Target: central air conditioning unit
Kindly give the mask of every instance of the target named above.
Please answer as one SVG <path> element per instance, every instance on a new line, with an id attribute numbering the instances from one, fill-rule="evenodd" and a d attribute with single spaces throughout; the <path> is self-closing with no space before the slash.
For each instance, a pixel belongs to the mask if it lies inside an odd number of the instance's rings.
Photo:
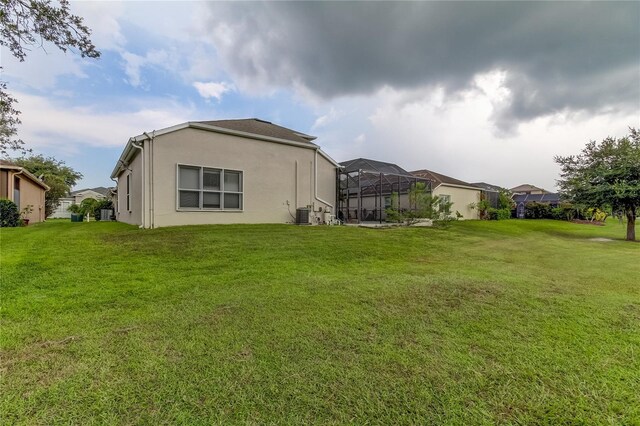
<path id="1" fill-rule="evenodd" d="M 302 208 L 297 208 L 296 211 L 296 224 L 299 225 L 310 225 L 310 209 L 306 207 Z"/>

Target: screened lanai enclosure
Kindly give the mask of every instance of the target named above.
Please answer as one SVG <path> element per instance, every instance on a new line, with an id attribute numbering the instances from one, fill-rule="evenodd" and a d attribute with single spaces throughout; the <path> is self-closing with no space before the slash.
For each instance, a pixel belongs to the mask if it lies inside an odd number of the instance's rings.
<path id="1" fill-rule="evenodd" d="M 424 191 L 430 194 L 432 190 L 432 184 L 431 180 L 414 176 L 395 164 L 360 158 L 340 163 L 342 168 L 338 170 L 337 188 L 338 204 L 336 215 L 343 223 L 384 222 L 386 218 L 385 210 L 391 206 L 393 193 L 397 194 L 397 201 L 399 209 L 405 211 L 417 209 L 409 194 L 419 183 L 424 183 Z"/>

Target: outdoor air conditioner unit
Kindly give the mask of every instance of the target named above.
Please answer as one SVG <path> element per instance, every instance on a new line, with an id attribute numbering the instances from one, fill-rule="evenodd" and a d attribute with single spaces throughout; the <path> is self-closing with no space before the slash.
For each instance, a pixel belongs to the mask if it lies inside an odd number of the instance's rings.
<path id="1" fill-rule="evenodd" d="M 296 211 L 296 224 L 299 225 L 310 225 L 310 209 L 306 207 L 302 208 L 297 208 Z"/>

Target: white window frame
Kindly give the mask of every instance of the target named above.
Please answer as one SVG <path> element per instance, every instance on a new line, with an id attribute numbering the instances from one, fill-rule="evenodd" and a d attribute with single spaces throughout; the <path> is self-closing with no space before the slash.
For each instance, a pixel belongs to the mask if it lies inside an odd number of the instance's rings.
<path id="1" fill-rule="evenodd" d="M 447 194 L 438 194 L 438 196 L 442 202 L 449 203 L 451 202 L 451 195 Z M 440 204 L 439 207 L 439 212 L 441 212 L 444 210 L 442 206 L 442 204 Z M 452 204 L 453 206 L 453 203 Z"/>
<path id="2" fill-rule="evenodd" d="M 210 212 L 244 212 L 244 189 L 245 185 L 244 170 L 224 168 L 224 167 L 197 165 L 181 163 L 177 163 L 175 172 L 176 180 L 176 211 L 187 212 L 199 212 L 203 211 Z M 200 189 L 179 188 L 180 180 L 179 175 L 181 167 L 199 168 L 199 177 Z M 220 171 L 220 190 L 208 190 L 204 189 L 203 180 L 204 169 L 212 169 Z M 199 203 L 200 207 L 180 207 L 180 191 L 200 192 Z M 225 172 L 229 172 L 240 173 L 240 191 L 226 191 L 224 188 L 224 176 Z M 211 208 L 203 207 L 204 198 L 203 194 L 207 192 L 220 194 L 220 203 L 221 207 L 217 208 Z M 240 194 L 240 208 L 224 208 L 224 193 Z"/>

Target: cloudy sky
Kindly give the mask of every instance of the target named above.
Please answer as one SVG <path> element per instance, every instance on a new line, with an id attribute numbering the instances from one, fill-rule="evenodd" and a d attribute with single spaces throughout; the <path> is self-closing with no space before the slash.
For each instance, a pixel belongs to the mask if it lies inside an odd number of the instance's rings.
<path id="1" fill-rule="evenodd" d="M 84 59 L 51 46 L 32 50 L 26 62 L 19 63 L 3 48 L 1 54 L 4 76 L 22 111 L 21 136 L 34 151 L 62 159 L 85 175 L 78 187 L 112 185 L 109 175 L 129 137 L 186 121 L 257 117 L 319 137 L 316 142 L 338 162 L 361 156 L 396 163 L 409 170 L 425 168 L 471 182 L 484 181 L 508 187 L 527 182 L 553 190 L 558 172 L 552 156 L 577 153 L 587 141 L 625 135 L 629 126 L 640 127 L 640 3 L 418 2 L 401 3 L 329 2 L 280 3 L 146 2 L 76 2 L 71 5 L 93 31 L 92 39 L 103 55 L 99 60 Z"/>

